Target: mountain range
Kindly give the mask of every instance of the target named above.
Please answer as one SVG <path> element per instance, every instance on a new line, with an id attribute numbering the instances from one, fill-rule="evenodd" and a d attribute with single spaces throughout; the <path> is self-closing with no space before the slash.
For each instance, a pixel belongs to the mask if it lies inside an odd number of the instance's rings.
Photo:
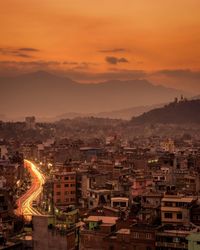
<path id="1" fill-rule="evenodd" d="M 59 117 L 60 114 L 68 115 L 66 114 L 75 114 L 84 116 L 88 114 L 94 114 L 99 117 L 124 118 L 128 119 L 133 116 L 139 115 L 153 108 L 159 103 L 166 103 L 181 95 L 188 96 L 189 94 L 179 90 L 158 85 L 154 85 L 146 80 L 129 80 L 127 81 L 115 80 L 97 83 L 93 83 L 83 84 L 66 77 L 54 75 L 44 71 L 39 71 L 12 77 L 0 77 L 0 113 L 9 117 L 23 117 L 29 115 L 34 115 L 37 117 L 54 118 Z"/>

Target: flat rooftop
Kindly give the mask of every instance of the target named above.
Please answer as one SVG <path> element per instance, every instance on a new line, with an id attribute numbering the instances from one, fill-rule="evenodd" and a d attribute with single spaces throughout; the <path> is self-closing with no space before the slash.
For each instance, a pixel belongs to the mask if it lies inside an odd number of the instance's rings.
<path id="1" fill-rule="evenodd" d="M 130 229 L 123 229 L 123 228 L 119 230 L 115 233 L 120 234 L 124 234 L 129 235 L 130 233 Z"/>
<path id="2" fill-rule="evenodd" d="M 167 202 L 177 202 L 190 203 L 194 201 L 195 200 L 197 200 L 193 197 L 183 197 L 179 196 L 181 197 L 177 196 L 173 196 L 175 197 L 172 196 L 170 197 L 164 197 L 162 200 L 162 201 Z"/>
<path id="3" fill-rule="evenodd" d="M 100 216 L 90 216 L 84 221 L 89 222 L 97 222 L 102 221 L 102 223 L 107 224 L 115 224 L 118 218 L 118 217 L 101 216 Z"/>

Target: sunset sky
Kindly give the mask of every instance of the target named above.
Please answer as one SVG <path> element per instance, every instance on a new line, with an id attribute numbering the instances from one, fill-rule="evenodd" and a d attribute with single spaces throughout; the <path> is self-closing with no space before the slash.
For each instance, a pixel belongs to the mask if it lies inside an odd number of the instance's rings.
<path id="1" fill-rule="evenodd" d="M 0 75 L 8 75 L 14 72 L 21 72 L 40 69 L 47 70 L 62 71 L 78 79 L 84 74 L 86 80 L 100 80 L 102 75 L 110 74 L 120 78 L 127 77 L 128 78 L 135 77 L 139 74 L 148 74 L 148 77 L 158 83 L 173 85 L 177 76 L 179 80 L 184 77 L 184 82 L 186 78 L 199 82 L 200 76 L 199 70 L 200 66 L 200 0 L 170 0 L 166 1 L 156 0 L 67 0 L 0 0 L 0 7 Z M 171 81 L 164 81 L 167 76 Z"/>

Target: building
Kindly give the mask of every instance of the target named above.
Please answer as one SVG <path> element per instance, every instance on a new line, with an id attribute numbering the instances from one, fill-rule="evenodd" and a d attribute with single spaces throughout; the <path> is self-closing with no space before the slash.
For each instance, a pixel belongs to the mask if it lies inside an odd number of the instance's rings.
<path id="1" fill-rule="evenodd" d="M 68 228 L 67 228 L 63 225 L 57 224 L 54 216 L 33 216 L 33 243 L 34 249 L 41 250 L 67 250 L 65 249 L 71 250 L 75 250 L 76 248 L 76 238 L 77 234 L 76 227 Z"/>
<path id="2" fill-rule="evenodd" d="M 98 205 L 103 205 L 110 204 L 111 194 L 111 190 L 105 189 L 88 189 L 88 207 L 90 208 L 94 208 L 100 206 Z"/>
<path id="3" fill-rule="evenodd" d="M 187 240 L 186 238 L 189 234 L 190 233 L 189 231 L 181 230 L 173 229 L 175 230 L 169 230 L 165 229 L 167 230 L 160 230 L 160 231 L 156 233 L 156 250 L 178 250 L 176 249 L 187 250 L 188 248 Z"/>
<path id="4" fill-rule="evenodd" d="M 129 206 L 129 198 L 123 197 L 112 197 L 111 200 L 111 207 L 114 208 L 128 208 Z"/>
<path id="5" fill-rule="evenodd" d="M 85 223 L 84 230 L 81 231 L 80 238 L 80 250 L 89 250 L 94 249 L 99 250 L 103 250 L 105 249 L 105 245 L 104 238 L 116 230 L 116 222 L 118 218 L 117 217 L 97 216 L 90 216 L 84 221 Z"/>
<path id="6" fill-rule="evenodd" d="M 167 139 L 167 140 L 161 143 L 161 147 L 163 150 L 163 151 L 171 153 L 174 153 L 175 151 L 175 145 L 173 140 L 171 139 Z"/>
<path id="7" fill-rule="evenodd" d="M 0 176 L 3 176 L 4 178 L 4 185 L 8 188 L 14 189 L 22 180 L 23 182 L 24 171 L 24 167 L 23 163 L 14 162 L 12 162 L 9 160 L 0 160 Z M 23 160 L 21 161 L 23 162 Z M 6 184 L 5 182 L 6 180 Z"/>
<path id="8" fill-rule="evenodd" d="M 104 242 L 105 250 L 111 250 L 109 249 L 116 250 L 133 250 L 131 249 L 138 250 L 155 250 L 155 232 L 156 228 L 146 225 L 135 224 L 129 228 L 121 228 L 114 233 L 107 236 L 104 240 Z"/>
<path id="9" fill-rule="evenodd" d="M 72 204 L 76 204 L 76 172 L 72 170 L 71 166 L 67 165 L 65 165 L 59 169 L 54 175 L 53 192 L 53 197 L 54 205 L 57 206 L 67 206 Z"/>
<path id="10" fill-rule="evenodd" d="M 200 250 L 200 233 L 198 232 L 199 233 L 194 233 L 190 234 L 187 238 L 188 242 L 188 250 Z"/>
<path id="11" fill-rule="evenodd" d="M 189 225 L 190 223 L 190 218 L 191 210 L 195 203 L 197 199 L 193 197 L 186 197 L 175 195 L 166 195 L 162 198 L 161 205 L 161 221 L 163 225 L 167 224 L 180 225 Z"/>
<path id="12" fill-rule="evenodd" d="M 35 129 L 35 122 L 36 120 L 34 116 L 30 116 L 32 117 L 27 117 L 25 118 L 26 128 L 29 129 Z"/>

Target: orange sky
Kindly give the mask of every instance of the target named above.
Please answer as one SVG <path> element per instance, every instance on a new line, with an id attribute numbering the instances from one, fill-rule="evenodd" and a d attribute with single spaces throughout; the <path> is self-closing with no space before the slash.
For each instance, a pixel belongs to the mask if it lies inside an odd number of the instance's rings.
<path id="1" fill-rule="evenodd" d="M 95 72 L 101 72 L 110 70 L 111 68 L 131 70 L 140 70 L 151 71 L 165 69 L 184 69 L 199 70 L 200 60 L 200 0 L 194 0 L 100 0 L 0 0 L 0 61 L 57 61 L 59 65 L 50 66 L 55 67 L 88 71 Z M 38 51 L 21 50 L 18 54 L 20 48 L 33 48 Z"/>

